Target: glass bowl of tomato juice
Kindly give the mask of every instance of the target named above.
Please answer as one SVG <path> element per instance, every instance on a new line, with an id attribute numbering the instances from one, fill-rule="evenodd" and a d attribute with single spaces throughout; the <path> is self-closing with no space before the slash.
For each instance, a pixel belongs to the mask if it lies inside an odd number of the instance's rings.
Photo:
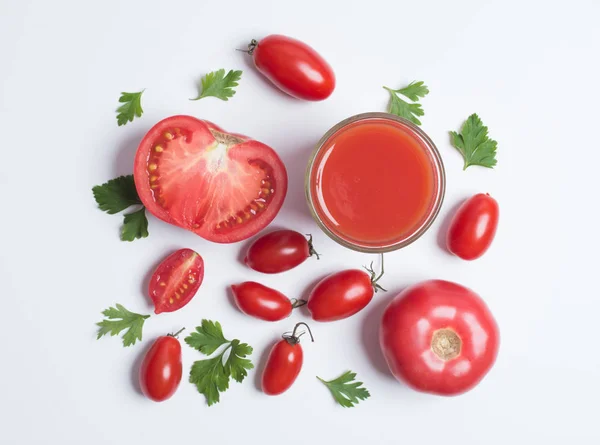
<path id="1" fill-rule="evenodd" d="M 395 250 L 406 246 L 420 237 L 432 224 L 440 210 L 445 192 L 445 175 L 443 163 L 439 153 L 433 142 L 418 126 L 407 120 L 391 114 L 372 112 L 353 116 L 337 124 L 322 137 L 310 158 L 306 175 L 306 194 L 310 210 L 317 223 L 326 234 L 342 245 L 358 251 L 377 253 Z"/>

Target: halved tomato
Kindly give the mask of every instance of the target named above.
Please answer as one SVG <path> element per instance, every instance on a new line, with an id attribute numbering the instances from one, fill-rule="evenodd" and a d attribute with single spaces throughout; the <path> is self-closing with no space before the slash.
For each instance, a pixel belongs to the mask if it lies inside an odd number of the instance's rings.
<path id="1" fill-rule="evenodd" d="M 226 132 L 212 123 L 182 115 L 170 117 L 159 122 L 148 132 L 139 145 L 134 164 L 134 175 L 137 191 L 143 203 L 152 214 L 165 221 L 194 232 L 204 238 L 214 242 L 229 243 L 246 239 L 256 234 L 272 221 L 282 206 L 287 190 L 287 173 L 284 165 L 274 150 L 266 145 L 242 135 Z"/>
<path id="2" fill-rule="evenodd" d="M 202 257 L 194 251 L 186 248 L 178 250 L 163 260 L 152 275 L 149 286 L 149 294 L 155 306 L 155 313 L 159 314 L 163 312 L 173 312 L 185 306 L 194 296 L 198 290 L 203 280 L 204 274 L 204 263 Z"/>

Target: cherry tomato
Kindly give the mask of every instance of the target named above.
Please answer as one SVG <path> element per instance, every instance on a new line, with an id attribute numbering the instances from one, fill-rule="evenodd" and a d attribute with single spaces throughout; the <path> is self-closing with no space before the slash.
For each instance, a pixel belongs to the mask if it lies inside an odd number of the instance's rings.
<path id="1" fill-rule="evenodd" d="M 494 238 L 496 232 L 499 216 L 499 207 L 495 199 L 487 194 L 476 194 L 461 205 L 451 221 L 447 235 L 447 248 L 454 254 L 465 260 L 473 260 L 478 258 L 484 254 L 490 246 Z"/>
<path id="2" fill-rule="evenodd" d="M 296 98 L 314 101 L 323 100 L 330 96 L 335 87 L 335 75 L 329 64 L 312 48 L 299 40 L 280 35 L 271 35 L 258 42 L 254 39 L 248 46 L 248 53 L 253 56 L 254 63 L 258 70 L 280 89 L 286 93 Z"/>
<path id="3" fill-rule="evenodd" d="M 176 337 L 183 329 L 177 333 L 159 337 L 146 354 L 141 365 L 139 377 L 140 385 L 143 393 L 152 400 L 158 402 L 166 400 L 174 394 L 178 387 L 182 377 L 181 345 Z"/>
<path id="4" fill-rule="evenodd" d="M 262 377 L 262 388 L 264 393 L 268 395 L 278 395 L 289 389 L 295 381 L 301 370 L 303 362 L 303 350 L 299 343 L 300 336 L 304 333 L 296 334 L 297 330 L 300 325 L 306 326 L 313 342 L 314 341 L 309 326 L 302 322 L 295 325 L 292 333 L 288 335 L 284 334 L 282 339 L 273 346 L 268 357 Z"/>
<path id="5" fill-rule="evenodd" d="M 346 270 L 332 274 L 320 281 L 311 292 L 308 299 L 307 307 L 313 319 L 317 321 L 334 321 L 350 317 L 366 307 L 378 290 L 385 290 L 377 283 L 383 274 L 383 255 L 382 258 L 382 271 L 378 277 L 372 268 L 368 269 L 369 273 L 356 269 Z"/>
<path id="6" fill-rule="evenodd" d="M 319 256 L 312 246 L 312 236 L 307 240 L 303 235 L 295 231 L 289 230 L 279 230 L 263 235 L 255 240 L 249 248 L 245 258 L 245 263 L 254 270 L 265 273 L 278 273 L 292 269 L 302 263 L 309 257 L 315 255 L 319 260 Z"/>
<path id="7" fill-rule="evenodd" d="M 299 307 L 307 303 L 303 300 L 290 300 L 280 292 L 256 282 L 245 282 L 238 285 L 231 286 L 235 301 L 239 309 L 246 314 L 266 321 L 276 321 L 281 320 L 289 316 L 293 308 Z"/>
<path id="8" fill-rule="evenodd" d="M 149 287 L 149 294 L 155 306 L 155 313 L 159 314 L 163 312 L 172 312 L 181 308 L 191 301 L 202 283 L 204 275 L 204 263 L 202 257 L 197 253 L 190 249 L 180 249 L 169 256 L 161 262 L 151 277 Z"/>
<path id="9" fill-rule="evenodd" d="M 457 395 L 469 390 L 478 384 L 495 363 L 499 345 L 499 331 L 493 316 L 481 298 L 471 290 L 455 283 L 439 280 L 430 280 L 411 286 L 396 296 L 385 310 L 380 327 L 380 344 L 392 374 L 399 380 L 403 381 L 416 390 L 441 395 Z"/>
<path id="10" fill-rule="evenodd" d="M 249 238 L 267 226 L 274 218 L 282 206 L 287 190 L 287 174 L 284 165 L 276 153 L 270 147 L 241 135 L 226 132 L 212 123 L 189 116 L 174 116 L 158 122 L 145 136 L 138 147 L 134 165 L 134 179 L 139 196 L 146 208 L 155 216 L 167 222 L 191 231 L 208 240 L 221 243 L 230 243 Z"/>

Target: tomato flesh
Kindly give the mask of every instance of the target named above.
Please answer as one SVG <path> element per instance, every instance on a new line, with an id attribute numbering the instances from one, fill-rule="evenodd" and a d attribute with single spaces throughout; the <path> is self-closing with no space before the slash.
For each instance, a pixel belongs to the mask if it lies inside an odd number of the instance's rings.
<path id="1" fill-rule="evenodd" d="M 226 243 L 240 241 L 255 234 L 271 222 L 281 207 L 287 191 L 287 173 L 281 160 L 270 147 L 241 135 L 228 133 L 211 123 L 188 116 L 174 116 L 157 123 L 142 140 L 135 158 L 134 176 L 137 190 L 143 203 L 150 212 L 162 220 L 192 231 L 211 241 Z"/>
<path id="2" fill-rule="evenodd" d="M 170 336 L 162 336 L 157 339 L 144 357 L 140 370 L 139 378 L 141 390 L 149 399 L 159 402 L 166 400 L 174 394 L 178 387 L 182 377 L 182 369 L 181 346 L 177 338 Z"/>
<path id="3" fill-rule="evenodd" d="M 268 395 L 277 395 L 281 394 L 289 389 L 295 381 L 301 370 L 303 362 L 303 351 L 300 343 L 290 343 L 287 339 L 282 339 L 275 344 L 271 350 L 262 376 L 262 388 L 264 393 Z"/>
<path id="4" fill-rule="evenodd" d="M 385 310 L 380 327 L 380 344 L 391 372 L 399 380 L 420 391 L 441 395 L 457 395 L 469 390 L 478 384 L 493 366 L 499 349 L 499 334 L 497 325 L 488 308 L 478 295 L 469 289 L 458 284 L 440 280 L 430 280 L 411 286 L 396 296 Z"/>
<path id="5" fill-rule="evenodd" d="M 312 317 L 316 321 L 321 321 L 325 322 L 338 320 L 350 317 L 366 307 L 373 297 L 374 293 L 374 289 L 370 275 L 361 270 L 356 269 L 352 269 L 335 273 L 325 278 L 317 284 L 310 294 L 308 300 L 307 307 Z"/>
<path id="6" fill-rule="evenodd" d="M 203 280 L 204 274 L 204 263 L 202 257 L 197 253 L 190 249 L 180 249 L 163 260 L 152 275 L 149 286 L 149 294 L 155 306 L 155 313 L 159 314 L 163 312 L 172 312 L 177 310 L 188 304 L 197 292 Z"/>

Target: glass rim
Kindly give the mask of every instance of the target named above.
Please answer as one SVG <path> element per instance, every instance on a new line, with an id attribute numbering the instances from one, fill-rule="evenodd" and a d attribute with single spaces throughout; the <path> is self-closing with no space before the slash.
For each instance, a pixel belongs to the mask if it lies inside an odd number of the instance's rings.
<path id="1" fill-rule="evenodd" d="M 444 164 L 440 154 L 436 146 L 429 136 L 419 127 L 407 119 L 385 112 L 367 112 L 354 115 L 339 122 L 328 130 L 317 143 L 310 156 L 305 175 L 305 195 L 311 215 L 323 232 L 339 244 L 350 249 L 366 253 L 383 253 L 398 250 L 411 244 L 422 236 L 431 226 L 436 219 L 441 209 L 445 197 L 446 179 Z M 370 119 L 381 119 L 395 121 L 405 126 L 420 137 L 429 151 L 433 160 L 434 169 L 437 169 L 438 185 L 434 203 L 423 224 L 414 232 L 405 238 L 393 244 L 379 247 L 356 244 L 341 237 L 330 229 L 320 217 L 315 207 L 310 181 L 316 158 L 326 143 L 333 135 L 346 126 L 355 122 Z"/>

